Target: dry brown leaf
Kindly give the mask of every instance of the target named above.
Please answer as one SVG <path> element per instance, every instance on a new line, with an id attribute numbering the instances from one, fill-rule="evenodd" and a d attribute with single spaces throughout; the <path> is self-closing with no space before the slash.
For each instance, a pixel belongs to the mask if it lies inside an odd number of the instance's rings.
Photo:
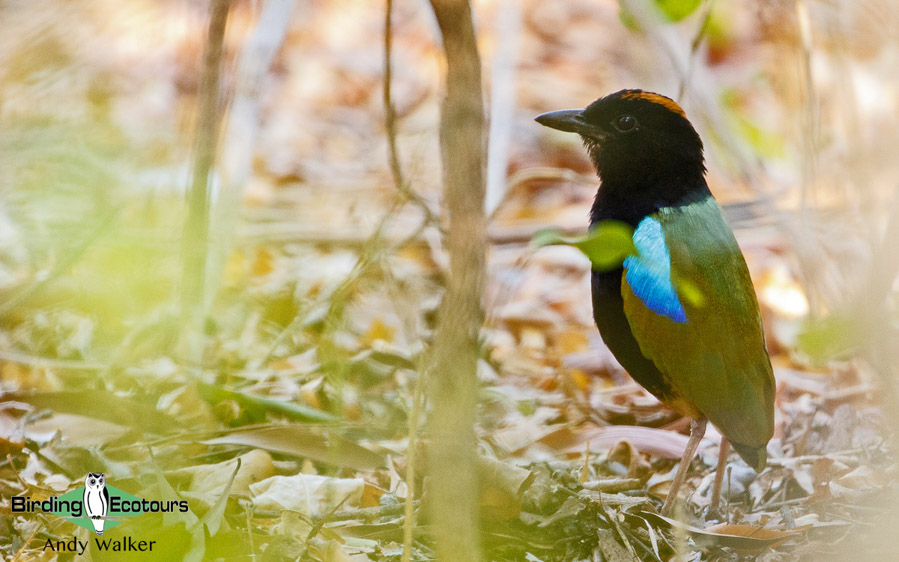
<path id="1" fill-rule="evenodd" d="M 372 346 L 375 342 L 382 341 L 390 344 L 394 341 L 396 330 L 394 327 L 387 324 L 380 318 L 375 318 L 371 323 L 367 331 L 361 336 L 360 341 L 363 345 Z"/>
<path id="2" fill-rule="evenodd" d="M 545 305 L 531 301 L 518 301 L 507 305 L 497 313 L 497 317 L 507 326 L 510 331 L 520 336 L 521 332 L 525 327 L 545 333 L 553 333 L 560 329 L 564 322 L 560 315 Z"/>
<path id="3" fill-rule="evenodd" d="M 567 355 L 587 351 L 589 347 L 589 341 L 583 329 L 575 329 L 567 328 L 557 335 L 555 340 L 560 354 Z"/>
<path id="4" fill-rule="evenodd" d="M 552 408 L 540 407 L 531 415 L 526 417 L 518 414 L 507 415 L 505 421 L 508 425 L 483 436 L 492 443 L 500 456 L 523 451 L 535 442 L 554 430 L 548 423 L 551 419 L 558 417 L 558 412 Z"/>
<path id="5" fill-rule="evenodd" d="M 274 271 L 274 257 L 270 251 L 263 247 L 256 247 L 256 250 L 252 267 L 252 275 L 256 277 L 261 277 L 269 274 Z"/>
<path id="6" fill-rule="evenodd" d="M 482 483 L 505 491 L 514 496 L 521 496 L 534 481 L 535 474 L 528 470 L 509 463 L 483 456 L 478 456 L 478 472 Z"/>
<path id="7" fill-rule="evenodd" d="M 45 408 L 57 413 L 71 414 L 100 419 L 113 423 L 138 428 L 142 430 L 157 433 L 164 433 L 178 429 L 181 425 L 177 420 L 151 407 L 132 399 L 121 397 L 111 392 L 92 389 L 91 390 L 48 392 L 12 392 L 4 395 L 4 400 L 28 403 L 38 408 Z M 103 408 L 97 408 L 97 404 L 102 404 Z"/>
<path id="8" fill-rule="evenodd" d="M 658 525 L 674 529 L 680 529 L 687 532 L 699 545 L 725 547 L 744 552 L 755 552 L 776 547 L 790 539 L 801 534 L 801 530 L 784 531 L 766 529 L 748 525 L 721 524 L 702 529 L 665 516 L 646 511 L 640 511 L 639 517 L 646 519 Z"/>
<path id="9" fill-rule="evenodd" d="M 519 516 L 521 512 L 521 504 L 519 498 L 502 489 L 489 486 L 481 488 L 479 496 L 479 505 L 482 515 L 491 519 L 502 521 L 508 520 Z"/>
<path id="10" fill-rule="evenodd" d="M 582 485 L 585 489 L 607 493 L 616 493 L 626 491 L 635 490 L 641 488 L 644 482 L 637 478 L 605 478 L 607 479 L 585 481 Z"/>
<path id="11" fill-rule="evenodd" d="M 606 451 L 622 441 L 627 441 L 641 451 L 664 458 L 679 459 L 686 448 L 688 438 L 672 431 L 638 426 L 617 426 L 597 427 L 593 426 L 574 430 L 566 428 L 559 429 L 541 438 L 539 442 L 552 448 L 570 454 L 582 454 L 588 443 L 591 451 Z"/>
<path id="12" fill-rule="evenodd" d="M 358 508 L 361 504 L 365 482 L 360 478 L 345 479 L 328 477 L 317 475 L 297 474 L 293 476 L 275 476 L 250 485 L 250 492 L 257 509 L 277 511 L 286 509 L 312 516 L 319 516 L 338 506 L 342 509 Z"/>
<path id="13" fill-rule="evenodd" d="M 244 445 L 296 456 L 309 458 L 317 461 L 358 470 L 371 470 L 385 465 L 383 456 L 341 437 L 334 431 L 323 428 L 315 428 L 299 425 L 283 425 L 281 426 L 261 426 L 227 434 L 202 442 L 207 445 L 222 444 L 231 444 Z"/>
<path id="14" fill-rule="evenodd" d="M 615 532 L 609 529 L 597 529 L 598 542 L 597 543 L 597 549 L 601 555 L 603 560 L 610 562 L 632 562 L 634 558 L 625 547 L 621 546 L 616 539 Z"/>
<path id="15" fill-rule="evenodd" d="M 883 485 L 883 475 L 876 472 L 868 466 L 862 465 L 841 477 L 837 481 L 840 486 L 850 489 L 858 491 L 876 489 Z"/>
<path id="16" fill-rule="evenodd" d="M 12 454 L 16 454 L 20 452 L 24 446 L 24 441 L 17 441 L 9 440 L 5 438 L 0 438 L 0 457 L 4 458 L 8 455 Z"/>
<path id="17" fill-rule="evenodd" d="M 573 386 L 580 392 L 585 393 L 589 392 L 592 382 L 592 378 L 584 371 L 577 369 L 572 369 L 567 371 L 567 374 Z"/>
<path id="18" fill-rule="evenodd" d="M 72 445 L 86 447 L 103 445 L 117 439 L 129 431 L 128 427 L 95 418 L 72 414 L 59 413 L 48 417 L 34 421 L 27 426 L 26 434 L 33 438 L 39 434 L 50 434 L 57 431 L 61 433 L 68 443 Z"/>
<path id="19" fill-rule="evenodd" d="M 322 403 L 319 397 L 322 392 L 324 385 L 324 377 L 316 377 L 301 385 L 300 390 L 300 396 L 306 404 L 315 409 L 322 410 Z"/>
<path id="20" fill-rule="evenodd" d="M 365 508 L 378 506 L 380 503 L 380 498 L 387 492 L 379 487 L 365 481 L 361 502 L 361 507 Z"/>
<path id="21" fill-rule="evenodd" d="M 230 481 L 237 459 L 231 459 L 220 463 L 200 465 L 182 468 L 167 474 L 176 478 L 190 479 L 189 488 L 192 493 L 216 495 Z M 248 493 L 250 484 L 273 476 L 275 472 L 271 456 L 267 451 L 256 449 L 238 457 L 241 463 L 230 489 L 230 493 Z"/>
<path id="22" fill-rule="evenodd" d="M 638 449 L 629 441 L 620 441 L 608 451 L 608 459 L 619 463 L 627 468 L 627 477 L 634 478 L 644 481 L 649 477 L 650 471 L 650 465 L 640 453 Z"/>
<path id="23" fill-rule="evenodd" d="M 802 529 L 796 529 L 788 531 L 777 530 L 761 528 L 749 525 L 721 523 L 704 528 L 704 531 L 727 537 L 741 537 L 765 541 L 768 548 L 772 548 L 780 544 L 801 533 Z M 732 548 L 743 550 L 747 550 L 742 547 L 733 546 Z"/>

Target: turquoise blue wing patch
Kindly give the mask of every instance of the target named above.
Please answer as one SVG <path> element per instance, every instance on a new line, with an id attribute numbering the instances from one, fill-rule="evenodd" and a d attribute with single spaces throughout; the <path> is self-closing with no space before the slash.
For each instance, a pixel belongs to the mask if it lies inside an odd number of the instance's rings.
<path id="1" fill-rule="evenodd" d="M 639 298 L 648 309 L 677 323 L 687 323 L 686 313 L 671 279 L 671 264 L 670 255 L 660 223 L 652 217 L 646 217 L 639 224 L 633 235 L 634 244 L 639 254 L 628 256 L 623 263 L 626 273 L 625 279 L 634 295 Z"/>

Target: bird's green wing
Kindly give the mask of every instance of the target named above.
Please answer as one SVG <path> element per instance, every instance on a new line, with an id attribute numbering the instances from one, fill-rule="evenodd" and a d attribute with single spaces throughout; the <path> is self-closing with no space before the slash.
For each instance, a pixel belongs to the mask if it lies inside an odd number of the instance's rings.
<path id="1" fill-rule="evenodd" d="M 745 261 L 716 201 L 710 197 L 702 201 L 679 207 L 665 208 L 641 222 L 634 234 L 635 244 L 641 255 L 625 259 L 625 274 L 622 278 L 622 292 L 626 317 L 643 354 L 653 361 L 680 398 L 691 404 L 712 422 L 750 464 L 764 467 L 764 448 L 773 433 L 774 378 L 765 345 L 757 300 Z"/>

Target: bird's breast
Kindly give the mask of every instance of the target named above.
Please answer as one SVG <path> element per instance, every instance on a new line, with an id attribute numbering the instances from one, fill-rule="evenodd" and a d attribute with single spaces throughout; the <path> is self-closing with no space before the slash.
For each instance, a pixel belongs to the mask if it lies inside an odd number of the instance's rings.
<path id="1" fill-rule="evenodd" d="M 622 366 L 635 381 L 661 401 L 667 404 L 680 414 L 695 418 L 702 417 L 695 405 L 684 398 L 650 359 L 644 356 L 627 320 L 621 290 L 621 285 L 624 272 L 622 268 L 610 271 L 593 271 L 591 285 L 594 315 L 594 319 L 603 341 Z"/>

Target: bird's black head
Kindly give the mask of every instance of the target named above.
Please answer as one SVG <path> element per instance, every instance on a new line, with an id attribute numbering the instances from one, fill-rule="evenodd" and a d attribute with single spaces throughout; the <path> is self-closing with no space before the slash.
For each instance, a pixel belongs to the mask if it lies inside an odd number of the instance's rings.
<path id="1" fill-rule="evenodd" d="M 680 178 L 686 180 L 701 179 L 704 173 L 702 142 L 684 112 L 676 102 L 664 96 L 640 90 L 623 90 L 598 99 L 582 110 L 567 110 L 544 113 L 535 119 L 547 127 L 580 134 L 604 185 L 609 184 L 637 187 Z"/>

